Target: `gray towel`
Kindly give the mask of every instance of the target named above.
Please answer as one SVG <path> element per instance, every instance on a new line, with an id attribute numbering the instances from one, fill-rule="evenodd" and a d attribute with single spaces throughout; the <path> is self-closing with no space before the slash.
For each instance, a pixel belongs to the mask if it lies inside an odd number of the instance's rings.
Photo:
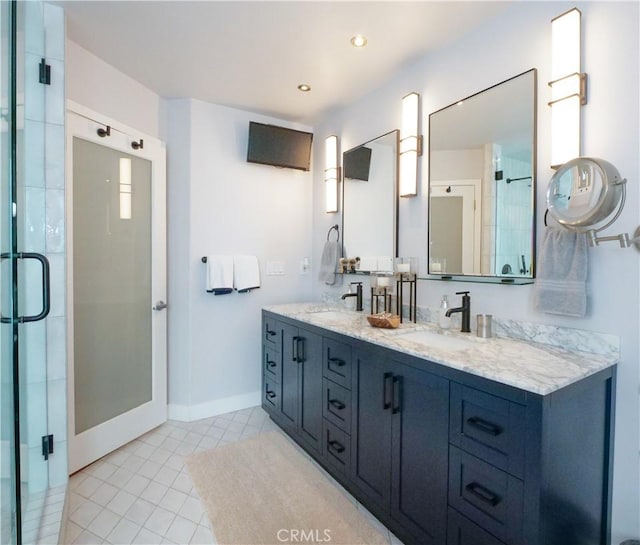
<path id="1" fill-rule="evenodd" d="M 576 317 L 585 317 L 587 301 L 586 284 L 588 261 L 587 253 L 588 249 L 586 235 L 562 228 L 549 228 L 545 229 L 538 259 L 538 277 L 536 281 L 534 293 L 534 307 L 541 312 Z"/>
<path id="2" fill-rule="evenodd" d="M 336 269 L 340 253 L 340 244 L 336 241 L 327 241 L 324 246 L 321 261 L 319 277 L 320 280 L 329 285 L 333 285 L 336 280 Z"/>

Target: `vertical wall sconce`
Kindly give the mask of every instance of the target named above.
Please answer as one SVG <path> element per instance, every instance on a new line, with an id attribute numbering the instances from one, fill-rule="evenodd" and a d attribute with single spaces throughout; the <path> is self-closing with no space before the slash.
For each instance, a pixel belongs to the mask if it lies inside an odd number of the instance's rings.
<path id="1" fill-rule="evenodd" d="M 325 143 L 325 211 L 328 213 L 334 213 L 338 212 L 338 184 L 340 176 L 340 170 L 338 164 L 338 141 L 337 136 L 333 135 L 326 138 Z"/>
<path id="2" fill-rule="evenodd" d="M 417 93 L 411 93 L 402 98 L 402 121 L 400 137 L 399 166 L 399 193 L 401 197 L 411 197 L 417 195 L 417 160 L 418 156 L 422 155 L 422 135 L 419 135 L 419 103 L 420 95 Z"/>
<path id="3" fill-rule="evenodd" d="M 552 66 L 551 75 L 552 79 L 549 83 L 551 90 L 551 100 L 548 104 L 551 108 L 551 139 L 552 143 L 551 164 L 552 168 L 557 168 L 566 162 L 580 155 L 580 134 L 581 130 L 580 109 L 587 102 L 586 93 L 587 75 L 581 72 L 581 13 L 576 7 L 552 19 Z"/>

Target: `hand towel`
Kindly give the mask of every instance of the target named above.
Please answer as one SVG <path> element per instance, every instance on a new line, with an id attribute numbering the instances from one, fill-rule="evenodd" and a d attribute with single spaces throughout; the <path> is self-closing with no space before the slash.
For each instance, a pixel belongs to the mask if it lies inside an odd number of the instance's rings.
<path id="1" fill-rule="evenodd" d="M 213 255 L 207 256 L 206 287 L 206 291 L 218 295 L 227 294 L 233 292 L 233 260 L 231 256 Z"/>
<path id="2" fill-rule="evenodd" d="M 538 276 L 536 280 L 534 291 L 534 307 L 541 312 L 576 317 L 584 317 L 586 313 L 587 300 L 586 285 L 588 262 L 588 247 L 585 233 L 579 233 L 562 228 L 547 227 L 545 231 L 541 245 L 538 260 Z"/>
<path id="3" fill-rule="evenodd" d="M 335 284 L 336 278 L 336 270 L 340 254 L 340 244 L 336 241 L 327 240 L 324 246 L 321 260 L 319 276 L 319 280 L 328 285 L 332 285 Z"/>
<path id="4" fill-rule="evenodd" d="M 249 255 L 238 255 L 233 257 L 233 287 L 240 293 L 246 293 L 252 290 L 260 287 L 260 274 L 258 257 Z"/>

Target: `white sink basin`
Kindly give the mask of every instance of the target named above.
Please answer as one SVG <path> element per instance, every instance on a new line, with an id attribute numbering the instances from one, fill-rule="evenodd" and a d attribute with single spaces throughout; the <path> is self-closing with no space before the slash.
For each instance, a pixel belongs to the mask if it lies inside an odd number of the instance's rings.
<path id="1" fill-rule="evenodd" d="M 428 347 L 452 351 L 463 350 L 477 346 L 476 341 L 455 335 L 448 335 L 428 330 L 419 330 L 400 335 L 398 339 L 409 341 Z"/>

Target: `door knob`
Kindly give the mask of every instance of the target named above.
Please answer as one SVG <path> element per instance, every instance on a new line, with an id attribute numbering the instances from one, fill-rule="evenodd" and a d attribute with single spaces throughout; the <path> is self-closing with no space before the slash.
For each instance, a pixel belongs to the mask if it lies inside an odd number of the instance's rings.
<path id="1" fill-rule="evenodd" d="M 168 307 L 168 304 L 161 300 L 159 300 L 153 308 L 152 306 L 152 310 L 159 311 L 164 309 Z"/>

